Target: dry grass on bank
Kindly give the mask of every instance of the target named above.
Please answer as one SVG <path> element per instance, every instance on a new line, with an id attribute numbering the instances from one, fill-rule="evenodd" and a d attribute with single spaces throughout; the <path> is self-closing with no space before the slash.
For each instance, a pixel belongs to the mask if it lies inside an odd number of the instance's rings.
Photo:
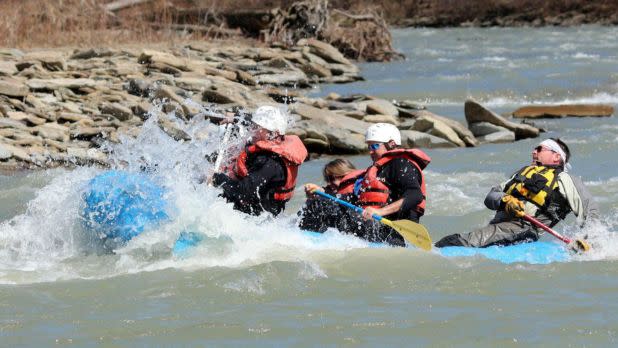
<path id="1" fill-rule="evenodd" d="M 173 24 L 178 23 L 177 12 L 172 11 L 166 4 L 173 4 L 175 9 L 189 8 L 200 9 L 197 20 L 201 21 L 225 11 L 251 9 L 288 8 L 295 0 L 152 0 L 145 4 L 126 9 L 114 14 L 106 12 L 102 6 L 114 0 L 0 0 L 0 47 L 50 47 L 70 45 L 83 46 L 92 46 L 125 43 L 143 43 L 204 37 L 205 33 L 179 34 L 177 30 L 172 30 Z M 588 23 L 594 23 L 596 19 L 612 17 L 614 22 L 618 21 L 618 0 L 608 0 L 440 0 L 329 0 L 329 7 L 359 13 L 366 13 L 368 9 L 377 8 L 389 24 L 403 23 L 404 19 L 429 17 L 433 26 L 455 26 L 466 22 L 490 20 L 497 17 L 514 16 L 524 22 L 550 16 L 586 14 Z"/>
<path id="2" fill-rule="evenodd" d="M 86 46 L 93 46 L 137 42 L 158 42 L 178 38 L 177 34 L 164 30 L 158 30 L 173 22 L 167 10 L 164 0 L 156 0 L 149 3 L 147 12 L 139 9 L 124 11 L 121 17 L 107 13 L 101 6 L 110 1 L 94 0 L 1 0 L 0 5 L 0 47 L 16 47 L 20 48 L 37 47 L 51 47 L 67 45 Z M 162 25 L 154 28 L 152 22 Z"/>

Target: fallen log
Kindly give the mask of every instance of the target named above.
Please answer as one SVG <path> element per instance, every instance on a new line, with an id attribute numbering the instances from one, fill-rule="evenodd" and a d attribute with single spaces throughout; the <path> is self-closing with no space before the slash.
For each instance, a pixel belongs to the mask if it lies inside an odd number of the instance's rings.
<path id="1" fill-rule="evenodd" d="M 572 117 L 607 117 L 612 115 L 614 111 L 613 106 L 601 104 L 564 104 L 560 105 L 540 105 L 526 106 L 519 108 L 513 112 L 513 118 L 549 118 Z"/>

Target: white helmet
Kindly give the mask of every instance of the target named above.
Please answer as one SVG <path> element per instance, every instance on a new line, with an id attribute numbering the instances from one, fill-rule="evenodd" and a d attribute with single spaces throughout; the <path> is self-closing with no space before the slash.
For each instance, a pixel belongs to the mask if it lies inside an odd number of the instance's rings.
<path id="1" fill-rule="evenodd" d="M 401 145 L 401 135 L 399 129 L 395 126 L 391 124 L 385 123 L 377 123 L 372 125 L 366 130 L 365 137 L 365 142 L 372 141 L 377 142 L 386 143 L 392 140 L 398 145 Z"/>
<path id="2" fill-rule="evenodd" d="M 285 135 L 287 127 L 287 115 L 282 111 L 278 108 L 270 105 L 266 105 L 258 108 L 254 113 L 251 120 L 256 124 L 272 132 L 277 132 L 281 135 Z"/>

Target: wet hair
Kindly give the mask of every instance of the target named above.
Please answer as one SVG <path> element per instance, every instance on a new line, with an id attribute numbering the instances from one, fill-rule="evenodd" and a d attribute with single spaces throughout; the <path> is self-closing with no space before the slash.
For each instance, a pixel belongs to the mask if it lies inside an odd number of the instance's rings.
<path id="1" fill-rule="evenodd" d="M 338 158 L 331 161 L 326 164 L 323 170 L 323 174 L 324 178 L 328 183 L 328 177 L 339 176 L 343 176 L 357 168 L 348 160 L 343 158 Z"/>
<path id="2" fill-rule="evenodd" d="M 566 161 L 564 162 L 569 162 L 571 155 L 570 151 L 568 147 L 561 139 L 557 138 L 550 138 L 550 139 L 555 141 L 560 147 L 564 152 L 566 156 Z M 562 163 L 565 164 L 567 163 Z"/>

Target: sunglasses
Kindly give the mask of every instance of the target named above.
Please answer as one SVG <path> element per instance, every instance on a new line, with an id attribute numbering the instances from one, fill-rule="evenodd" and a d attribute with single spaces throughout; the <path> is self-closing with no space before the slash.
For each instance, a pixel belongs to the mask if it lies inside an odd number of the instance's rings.
<path id="1" fill-rule="evenodd" d="M 378 150 L 381 144 L 382 143 L 376 143 L 368 145 L 368 147 L 370 151 L 374 151 Z"/>
<path id="2" fill-rule="evenodd" d="M 545 148 L 545 147 L 538 145 L 540 146 L 538 146 L 533 149 L 537 152 L 547 151 L 551 151 L 554 152 L 553 150 Z"/>

